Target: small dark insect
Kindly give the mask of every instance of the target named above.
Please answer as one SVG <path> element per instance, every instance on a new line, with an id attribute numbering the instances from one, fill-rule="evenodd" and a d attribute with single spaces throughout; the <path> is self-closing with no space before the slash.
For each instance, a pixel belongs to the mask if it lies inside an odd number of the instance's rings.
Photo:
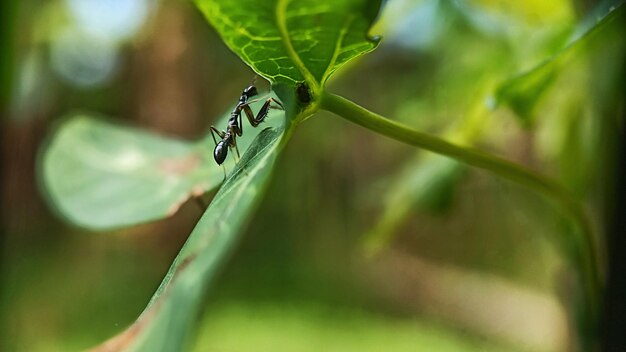
<path id="1" fill-rule="evenodd" d="M 229 148 L 235 148 L 238 158 L 240 155 L 235 138 L 243 135 L 242 115 L 243 110 L 248 120 L 253 127 L 258 126 L 267 116 L 270 108 L 284 109 L 283 104 L 271 97 L 267 100 L 255 116 L 249 105 L 254 101 L 248 101 L 252 97 L 258 94 L 256 86 L 253 84 L 243 90 L 238 103 L 232 112 L 225 131 L 221 131 L 213 126 L 210 127 L 213 139 L 216 145 L 214 151 L 214 159 L 219 166 L 225 161 Z M 221 140 L 218 142 L 215 136 L 217 134 Z"/>
<path id="2" fill-rule="evenodd" d="M 312 99 L 310 90 L 308 86 L 305 82 L 298 82 L 296 86 L 296 95 L 299 102 L 305 105 L 309 104 L 310 103 Z"/>

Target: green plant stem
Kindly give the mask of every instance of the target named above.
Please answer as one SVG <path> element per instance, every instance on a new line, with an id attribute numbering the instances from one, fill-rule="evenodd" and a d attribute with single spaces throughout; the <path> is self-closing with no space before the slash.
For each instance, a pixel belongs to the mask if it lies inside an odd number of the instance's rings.
<path id="1" fill-rule="evenodd" d="M 582 280 L 592 319 L 597 318 L 600 291 L 599 270 L 596 247 L 590 222 L 581 203 L 574 199 L 568 191 L 556 182 L 529 169 L 505 159 L 474 148 L 459 146 L 432 135 L 417 131 L 409 127 L 374 113 L 342 97 L 324 91 L 321 98 L 321 108 L 366 128 L 407 144 L 422 148 L 427 150 L 491 172 L 501 177 L 529 188 L 549 198 L 557 201 L 579 226 L 582 236 L 577 243 L 577 258 L 574 263 L 581 268 Z"/>

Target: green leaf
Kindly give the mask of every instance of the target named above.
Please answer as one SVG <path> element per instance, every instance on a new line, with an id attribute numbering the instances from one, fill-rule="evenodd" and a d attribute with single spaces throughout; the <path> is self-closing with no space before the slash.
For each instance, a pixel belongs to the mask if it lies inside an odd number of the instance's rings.
<path id="1" fill-rule="evenodd" d="M 81 114 L 69 118 L 54 135 L 43 156 L 43 181 L 51 202 L 59 212 L 74 224 L 91 229 L 105 229 L 125 226 L 154 220 L 172 214 L 182 202 L 193 194 L 200 195 L 220 182 L 221 170 L 209 167 L 209 146 L 168 139 L 135 129 L 110 123 Z"/>
<path id="2" fill-rule="evenodd" d="M 282 82 L 293 86 L 297 82 L 307 81 L 314 91 L 323 85 L 331 74 L 351 59 L 375 49 L 379 40 L 365 36 L 381 8 L 381 1 L 353 0 L 320 1 L 312 0 L 270 0 L 264 1 L 242 0 L 238 1 L 194 0 L 209 22 L 214 26 L 230 49 L 259 74 L 274 82 Z"/>
<path id="3" fill-rule="evenodd" d="M 605 3 L 587 16 L 575 30 L 565 46 L 556 53 L 539 64 L 528 70 L 503 82 L 496 90 L 495 97 L 497 104 L 508 104 L 527 126 L 532 122 L 535 107 L 539 100 L 558 74 L 561 68 L 573 55 L 576 49 L 588 41 L 597 33 L 604 28 L 616 18 L 624 14 L 624 0 L 605 2 Z"/>
<path id="4" fill-rule="evenodd" d="M 117 350 L 140 351 L 179 351 L 189 344 L 189 335 L 201 306 L 203 294 L 208 288 L 218 268 L 234 244 L 241 229 L 261 196 L 279 152 L 290 137 L 296 124 L 317 110 L 317 103 L 303 109 L 303 93 L 296 87 L 304 81 L 311 91 L 307 92 L 314 97 L 331 74 L 350 59 L 373 49 L 378 42 L 365 36 L 380 7 L 380 1 L 349 0 L 336 2 L 332 5 L 310 1 L 291 2 L 286 0 L 264 2 L 242 1 L 237 2 L 198 0 L 198 5 L 232 50 L 261 75 L 272 80 L 272 88 L 281 99 L 286 109 L 283 126 L 262 130 L 226 181 L 195 228 L 144 312 L 131 327 L 98 348 L 104 351 Z"/>
<path id="5" fill-rule="evenodd" d="M 43 154 L 41 161 L 42 180 L 50 202 L 59 213 L 71 223 L 94 230 L 112 229 L 161 219 L 174 214 L 181 204 L 190 197 L 199 196 L 219 185 L 224 180 L 224 171 L 213 160 L 212 151 L 215 144 L 210 134 L 195 143 L 167 138 L 126 126 L 104 121 L 84 114 L 78 114 L 68 118 L 55 133 Z M 241 152 L 245 151 L 259 130 L 247 125 L 243 136 L 237 140 Z M 284 112 L 271 109 L 264 126 L 281 124 Z M 229 155 L 224 165 L 226 169 L 233 170 L 234 156 Z M 228 111 L 216 125 L 221 128 L 226 125 L 226 119 L 231 115 Z M 256 112 L 263 101 L 251 105 Z"/>
<path id="6" fill-rule="evenodd" d="M 201 307 L 203 295 L 208 288 L 217 270 L 235 243 L 239 233 L 262 195 L 278 155 L 290 136 L 294 125 L 288 123 L 292 115 L 296 112 L 293 96 L 283 96 L 282 100 L 286 107 L 286 115 L 279 126 L 262 130 L 252 143 L 234 170 L 227 179 L 196 226 L 145 310 L 134 325 L 99 347 L 103 351 L 117 350 L 134 351 L 181 351 L 188 342 L 188 338 Z"/>

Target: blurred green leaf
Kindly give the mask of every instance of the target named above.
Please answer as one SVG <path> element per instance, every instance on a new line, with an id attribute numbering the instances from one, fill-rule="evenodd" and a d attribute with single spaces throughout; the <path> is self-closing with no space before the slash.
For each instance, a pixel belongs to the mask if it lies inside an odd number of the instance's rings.
<path id="1" fill-rule="evenodd" d="M 465 167 L 454 160 L 444 157 L 430 155 L 426 158 L 417 158 L 407 165 L 404 172 L 398 176 L 390 190 L 386 192 L 384 211 L 373 228 L 365 236 L 365 250 L 370 253 L 375 253 L 386 246 L 391 239 L 396 229 L 407 216 L 415 206 L 436 211 L 443 209 L 451 204 L 454 193 L 454 189 Z"/>
<path id="2" fill-rule="evenodd" d="M 43 156 L 43 181 L 51 201 L 58 211 L 74 224 L 93 229 L 105 229 L 130 225 L 162 218 L 175 212 L 179 205 L 193 194 L 199 195 L 218 184 L 223 177 L 219 168 L 211 166 L 209 146 L 202 143 L 191 143 L 165 138 L 132 128 L 114 124 L 80 114 L 72 117 L 63 124 L 52 139 Z"/>
<path id="3" fill-rule="evenodd" d="M 534 110 L 540 98 L 558 74 L 560 69 L 571 57 L 575 49 L 582 45 L 624 12 L 624 0 L 605 2 L 583 20 L 572 34 L 566 45 L 553 55 L 534 67 L 522 73 L 503 82 L 496 90 L 495 94 L 496 104 L 506 104 L 510 106 L 524 124 L 528 125 L 532 124 Z"/>
<path id="4" fill-rule="evenodd" d="M 313 87 L 323 85 L 330 75 L 349 60 L 372 50 L 377 46 L 379 40 L 366 37 L 367 33 L 381 6 L 381 1 L 351 0 L 340 0 L 329 2 L 312 0 L 292 1 L 288 0 L 256 1 L 249 0 L 233 1 L 194 0 L 208 20 L 217 30 L 225 42 L 238 56 L 258 73 L 274 82 L 283 82 L 291 85 L 305 80 Z"/>
<path id="5" fill-rule="evenodd" d="M 452 159 L 433 154 L 426 154 L 419 152 L 408 161 L 401 170 L 394 175 L 389 190 L 385 191 L 384 205 L 380 216 L 372 228 L 365 234 L 363 246 L 366 254 L 372 255 L 390 244 L 397 229 L 412 213 L 415 208 L 436 213 L 447 211 L 453 203 L 457 185 L 464 176 L 467 166 Z M 462 145 L 475 145 L 487 128 L 491 113 L 485 102 L 485 96 L 493 91 L 495 74 L 490 73 L 484 77 L 472 79 L 474 90 L 473 94 L 467 94 L 467 101 L 457 100 L 457 104 L 460 108 L 458 123 L 451 126 L 444 134 L 446 138 Z M 419 115 L 419 112 L 410 112 L 415 106 L 408 105 L 405 114 Z M 454 79 L 468 80 L 466 78 L 455 75 Z"/>
<path id="6" fill-rule="evenodd" d="M 555 78 L 563 56 L 560 55 L 517 77 L 503 83 L 496 92 L 496 100 L 498 104 L 507 103 L 510 107 L 526 126 L 530 125 L 533 119 L 533 113 L 536 105 L 540 98 Z"/>
<path id="7" fill-rule="evenodd" d="M 199 196 L 219 185 L 224 178 L 224 171 L 214 162 L 212 154 L 214 142 L 210 134 L 195 143 L 167 138 L 126 126 L 111 123 L 82 114 L 71 117 L 60 126 L 44 152 L 42 160 L 42 178 L 49 200 L 61 215 L 76 225 L 95 230 L 103 230 L 128 226 L 161 219 L 174 214 L 182 203 L 192 196 Z M 245 134 L 237 140 L 240 150 L 245 151 L 258 131 L 246 125 Z M 276 125 L 282 112 L 271 110 L 266 122 L 271 125 Z M 229 171 L 234 167 L 234 157 L 230 156 L 224 164 Z M 218 127 L 225 126 L 229 111 L 217 123 Z M 251 105 L 254 111 L 258 110 L 263 101 Z"/>

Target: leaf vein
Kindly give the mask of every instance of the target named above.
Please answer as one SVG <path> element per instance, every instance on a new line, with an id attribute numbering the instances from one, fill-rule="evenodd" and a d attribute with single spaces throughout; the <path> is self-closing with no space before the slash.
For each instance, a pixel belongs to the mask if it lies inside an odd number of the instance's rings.
<path id="1" fill-rule="evenodd" d="M 344 39 L 355 17 L 350 14 L 346 19 L 346 20 L 338 36 L 333 53 L 333 55 L 325 71 L 321 78 L 323 84 L 326 79 L 330 73 L 341 51 L 341 47 Z"/>
<path id="2" fill-rule="evenodd" d="M 279 32 L 283 40 L 287 53 L 303 76 L 308 81 L 310 85 L 317 87 L 318 83 L 315 78 L 305 65 L 295 50 L 291 41 L 287 27 L 286 10 L 290 0 L 278 0 L 276 8 L 276 22 L 279 29 Z"/>

